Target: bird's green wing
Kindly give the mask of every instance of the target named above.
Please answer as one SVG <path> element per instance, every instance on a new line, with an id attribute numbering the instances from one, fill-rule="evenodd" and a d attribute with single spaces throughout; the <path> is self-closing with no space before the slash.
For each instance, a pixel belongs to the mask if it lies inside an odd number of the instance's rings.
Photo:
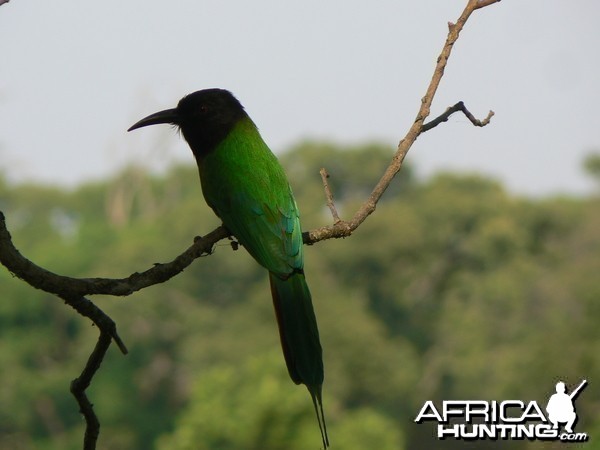
<path id="1" fill-rule="evenodd" d="M 227 148 L 221 148 L 203 160 L 200 168 L 203 192 L 207 202 L 239 241 L 260 264 L 278 276 L 284 277 L 303 268 L 302 236 L 297 205 L 282 167 L 276 158 L 259 136 L 258 139 L 231 139 L 226 142 Z"/>
<path id="2" fill-rule="evenodd" d="M 284 277 L 296 270 L 303 269 L 302 238 L 297 207 L 290 190 L 288 186 L 285 198 L 275 204 L 265 202 L 262 198 L 253 197 L 251 192 L 239 192 L 234 194 L 229 203 L 230 207 L 217 212 L 225 225 L 256 260 L 271 272 Z"/>

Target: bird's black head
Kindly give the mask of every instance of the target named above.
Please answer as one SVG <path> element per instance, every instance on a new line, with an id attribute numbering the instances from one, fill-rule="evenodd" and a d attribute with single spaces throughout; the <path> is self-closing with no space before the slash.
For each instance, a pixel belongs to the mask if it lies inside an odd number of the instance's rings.
<path id="1" fill-rule="evenodd" d="M 132 126 L 128 131 L 154 124 L 169 123 L 178 126 L 195 155 L 198 157 L 211 151 L 225 138 L 239 120 L 247 117 L 243 107 L 237 99 L 228 90 L 214 88 L 197 91 L 182 98 L 176 108 L 158 112 L 144 118 Z"/>

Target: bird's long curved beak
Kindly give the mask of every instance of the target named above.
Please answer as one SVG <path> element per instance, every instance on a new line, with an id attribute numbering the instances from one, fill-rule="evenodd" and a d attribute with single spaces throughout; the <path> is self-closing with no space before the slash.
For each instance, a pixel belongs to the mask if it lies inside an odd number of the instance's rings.
<path id="1" fill-rule="evenodd" d="M 140 120 L 130 127 L 127 131 L 131 131 L 139 128 L 151 125 L 166 123 L 175 124 L 176 126 L 179 122 L 179 117 L 177 109 L 168 109 L 166 110 L 160 111 L 150 115 Z"/>

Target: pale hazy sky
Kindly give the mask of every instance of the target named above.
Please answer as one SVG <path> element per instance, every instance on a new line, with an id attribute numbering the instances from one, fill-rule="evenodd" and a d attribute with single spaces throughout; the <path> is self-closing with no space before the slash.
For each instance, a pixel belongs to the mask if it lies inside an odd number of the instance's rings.
<path id="1" fill-rule="evenodd" d="M 14 0 L 0 7 L 0 168 L 12 180 L 36 180 L 70 185 L 109 174 L 135 159 L 154 169 L 175 160 L 193 161 L 190 151 L 169 127 L 152 127 L 127 134 L 126 128 L 149 113 L 174 106 L 182 95 L 208 86 L 231 89 L 246 107 L 274 151 L 278 153 L 303 138 L 322 138 L 351 143 L 376 139 L 395 146 L 413 120 L 447 32 L 447 22 L 457 19 L 466 1 L 460 0 L 403 1 L 399 0 L 357 1 L 205 0 L 130 0 L 80 1 Z M 477 170 L 503 181 L 512 191 L 536 195 L 560 192 L 577 193 L 589 191 L 592 185 L 580 169 L 583 155 L 600 148 L 600 89 L 599 84 L 600 4 L 599 0 L 504 0 L 473 15 L 456 45 L 432 111 L 432 117 L 462 99 L 476 116 L 483 118 L 491 108 L 497 113 L 489 127 L 475 129 L 458 113 L 447 123 L 421 136 L 407 157 L 425 175 L 441 169 Z"/>

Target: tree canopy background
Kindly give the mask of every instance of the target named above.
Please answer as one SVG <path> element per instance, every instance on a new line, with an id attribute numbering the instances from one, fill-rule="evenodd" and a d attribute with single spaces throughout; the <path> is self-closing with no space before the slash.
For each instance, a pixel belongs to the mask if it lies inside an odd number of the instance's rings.
<path id="1" fill-rule="evenodd" d="M 591 383 L 576 401 L 579 420 L 576 430 L 590 434 L 586 448 L 600 448 L 600 400 L 594 382 L 600 378 L 600 277 L 600 197 L 524 198 L 506 191 L 500 183 L 476 174 L 442 173 L 422 181 L 406 166 L 377 206 L 377 211 L 349 238 L 306 247 L 306 275 L 312 291 L 322 339 L 326 372 L 324 400 L 333 449 L 482 448 L 554 448 L 550 442 L 437 441 L 433 425 L 412 422 L 425 401 L 458 399 L 535 400 L 544 405 L 560 379 L 572 387 L 586 377 Z M 130 352 L 125 358 L 113 347 L 88 393 L 102 424 L 100 449 L 317 449 L 320 437 L 307 392 L 289 381 L 280 348 L 265 271 L 246 254 L 221 241 L 212 255 L 198 260 L 176 279 L 125 298 L 96 298 L 97 302 L 117 323 Z M 32 184 L 12 185 L 0 178 L 0 209 L 4 211 L 16 246 L 30 259 L 54 272 L 75 276 L 123 276 L 173 258 L 197 235 L 210 231 L 220 223 L 203 201 L 195 166 L 177 166 L 158 176 L 133 166 L 111 179 L 91 182 L 71 190 Z M 50 295 L 36 290 L 0 270 L 0 449 L 80 449 L 83 423 L 68 389 L 69 382 L 78 374 L 97 335 L 88 322 Z M 340 215 L 356 210 L 388 162 L 394 150 L 378 143 L 347 147 L 321 142 L 304 142 L 281 156 L 302 214 L 304 230 L 330 222 L 318 169 L 326 166 Z M 593 159 L 587 169 L 595 175 Z"/>

